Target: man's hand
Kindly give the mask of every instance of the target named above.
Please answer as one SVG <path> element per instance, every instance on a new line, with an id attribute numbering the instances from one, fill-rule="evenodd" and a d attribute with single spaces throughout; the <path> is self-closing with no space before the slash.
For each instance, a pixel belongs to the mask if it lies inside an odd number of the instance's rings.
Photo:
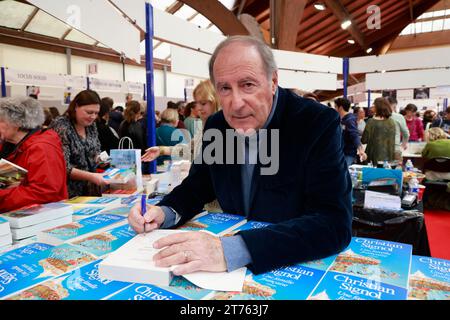
<path id="1" fill-rule="evenodd" d="M 135 232 L 140 233 L 148 232 L 159 228 L 163 223 L 165 219 L 165 215 L 163 211 L 160 207 L 156 206 L 147 206 L 147 210 L 146 214 L 142 217 L 141 210 L 141 205 L 138 203 L 132 208 L 128 216 L 128 222 Z"/>
<path id="2" fill-rule="evenodd" d="M 105 180 L 102 173 L 91 173 L 89 177 L 89 181 L 94 184 L 99 186 L 103 186 L 109 184 L 109 181 Z"/>
<path id="3" fill-rule="evenodd" d="M 227 270 L 226 263 L 220 238 L 214 236 L 204 232 L 184 232 L 182 233 L 167 236 L 160 239 L 154 243 L 154 248 L 159 249 L 164 248 L 153 257 L 156 266 L 161 267 L 168 267 L 174 265 L 179 265 L 173 271 L 175 275 L 179 275 L 191 273 L 197 271 L 201 271 L 222 272 Z"/>
<path id="4" fill-rule="evenodd" d="M 147 148 L 145 154 L 141 157 L 141 161 L 145 162 L 149 162 L 155 160 L 160 154 L 160 148 L 156 146 L 156 147 Z"/>

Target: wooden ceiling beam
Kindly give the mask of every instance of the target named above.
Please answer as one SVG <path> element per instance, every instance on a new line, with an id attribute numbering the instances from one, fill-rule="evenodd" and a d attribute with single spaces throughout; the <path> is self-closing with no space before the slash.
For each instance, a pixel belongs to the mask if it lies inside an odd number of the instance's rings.
<path id="1" fill-rule="evenodd" d="M 424 33 L 413 35 L 403 35 L 398 37 L 391 46 L 390 50 L 396 50 L 409 49 L 421 47 L 442 46 L 446 45 L 450 46 L 450 30 L 444 30 L 444 31 Z"/>
<path id="2" fill-rule="evenodd" d="M 213 23 L 226 35 L 248 35 L 249 33 L 245 27 L 234 14 L 223 5 L 223 4 L 216 0 L 210 0 L 206 1 L 202 0 L 179 0 L 184 3 L 188 5 L 200 13 Z"/>
<path id="3" fill-rule="evenodd" d="M 256 0 L 250 1 L 252 0 L 247 0 L 247 3 L 242 13 L 246 13 L 254 17 L 256 17 L 266 10 L 270 7 L 270 1 L 268 0 Z"/>
<path id="4" fill-rule="evenodd" d="M 183 7 L 184 3 L 180 2 L 181 1 L 176 1 L 170 6 L 166 9 L 166 13 L 167 12 L 171 14 L 173 14 L 175 13 Z"/>
<path id="5" fill-rule="evenodd" d="M 31 14 L 28 17 L 22 26 L 20 30 L 23 32 L 29 25 L 33 19 L 37 14 L 39 12 L 39 8 L 35 7 Z"/>
<path id="6" fill-rule="evenodd" d="M 352 21 L 352 23 L 347 29 L 347 30 L 361 47 L 365 49 L 367 48 L 365 39 L 364 35 L 356 24 L 355 22 L 340 1 L 341 0 L 324 0 L 327 6 L 333 13 L 337 17 L 339 22 L 341 23 L 346 20 Z"/>
<path id="7" fill-rule="evenodd" d="M 276 47 L 281 50 L 296 51 L 296 40 L 298 31 L 303 15 L 304 9 L 308 1 L 309 0 L 276 0 L 275 12 L 271 12 L 271 19 L 275 18 L 275 31 Z"/>

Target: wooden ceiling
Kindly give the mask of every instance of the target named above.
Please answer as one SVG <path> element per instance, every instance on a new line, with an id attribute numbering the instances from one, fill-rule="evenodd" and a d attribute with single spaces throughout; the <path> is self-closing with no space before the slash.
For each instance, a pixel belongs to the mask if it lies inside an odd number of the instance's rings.
<path id="1" fill-rule="evenodd" d="M 365 55 L 367 49 L 372 48 L 371 54 L 384 54 L 392 43 L 406 26 L 441 0 L 324 0 L 320 1 L 312 0 L 275 0 L 277 6 L 288 6 L 295 2 L 299 6 L 303 6 L 302 16 L 287 22 L 285 18 L 289 10 L 281 11 L 283 15 L 278 16 L 270 11 L 271 0 L 238 0 L 233 12 L 238 13 L 239 7 L 244 3 L 242 13 L 246 13 L 256 18 L 262 29 L 268 44 L 270 37 L 271 18 L 276 20 L 276 25 L 287 25 L 290 33 L 297 34 L 295 44 L 291 43 L 285 48 L 279 48 L 316 54 L 333 56 L 348 57 Z M 379 7 L 381 15 L 380 29 L 369 29 L 367 22 L 373 12 L 367 12 L 367 8 L 373 4 Z M 352 25 L 344 31 L 340 25 L 346 17 L 352 21 Z M 314 5 L 321 2 L 327 8 L 322 11 L 317 10 Z M 348 44 L 349 39 L 355 40 L 355 44 Z M 284 39 L 277 39 L 278 44 L 282 43 Z"/>

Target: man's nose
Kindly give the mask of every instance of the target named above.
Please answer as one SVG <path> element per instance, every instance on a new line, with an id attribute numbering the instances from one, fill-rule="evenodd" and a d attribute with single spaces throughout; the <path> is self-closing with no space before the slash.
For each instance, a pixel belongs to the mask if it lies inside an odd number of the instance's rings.
<path id="1" fill-rule="evenodd" d="M 242 108 L 244 106 L 244 102 L 243 98 L 241 94 L 238 90 L 233 90 L 232 93 L 232 102 L 231 100 L 232 107 L 234 110 L 238 110 Z"/>

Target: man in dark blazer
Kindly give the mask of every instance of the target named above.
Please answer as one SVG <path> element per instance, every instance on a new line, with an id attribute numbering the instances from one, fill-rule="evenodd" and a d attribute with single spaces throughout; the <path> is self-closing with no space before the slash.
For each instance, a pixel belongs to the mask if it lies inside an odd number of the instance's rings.
<path id="1" fill-rule="evenodd" d="M 248 220 L 262 221 L 274 223 L 265 228 L 242 231 L 235 236 L 219 238 L 200 232 L 190 232 L 168 236 L 157 241 L 155 245 L 157 249 L 164 248 L 154 258 L 156 266 L 180 265 L 174 269 L 174 274 L 185 274 L 200 270 L 217 272 L 230 271 L 246 265 L 255 274 L 261 273 L 287 265 L 323 258 L 337 253 L 346 248 L 351 238 L 352 209 L 351 204 L 351 183 L 344 156 L 339 114 L 335 111 L 312 100 L 300 97 L 278 86 L 277 68 L 270 48 L 257 39 L 244 36 L 235 36 L 227 39 L 217 47 L 210 61 L 210 75 L 219 96 L 223 110 L 211 116 L 206 122 L 202 150 L 204 155 L 212 142 L 204 138 L 208 130 L 214 129 L 225 137 L 227 130 L 234 130 L 243 136 L 258 137 L 259 142 L 264 141 L 263 131 L 267 129 L 269 152 L 274 162 L 279 162 L 275 172 L 264 174 L 263 169 L 268 169 L 269 164 L 258 159 L 254 165 L 248 158 L 244 163 L 194 163 L 188 177 L 156 206 L 150 206 L 143 218 L 138 204 L 129 213 L 129 223 L 139 233 L 155 229 L 179 226 L 200 212 L 205 204 L 217 199 L 224 212 L 245 215 Z M 244 148 L 247 155 L 259 156 L 260 149 L 255 150 L 246 141 L 234 149 Z M 229 149 L 226 144 L 233 142 L 227 141 L 221 151 L 225 154 Z"/>

